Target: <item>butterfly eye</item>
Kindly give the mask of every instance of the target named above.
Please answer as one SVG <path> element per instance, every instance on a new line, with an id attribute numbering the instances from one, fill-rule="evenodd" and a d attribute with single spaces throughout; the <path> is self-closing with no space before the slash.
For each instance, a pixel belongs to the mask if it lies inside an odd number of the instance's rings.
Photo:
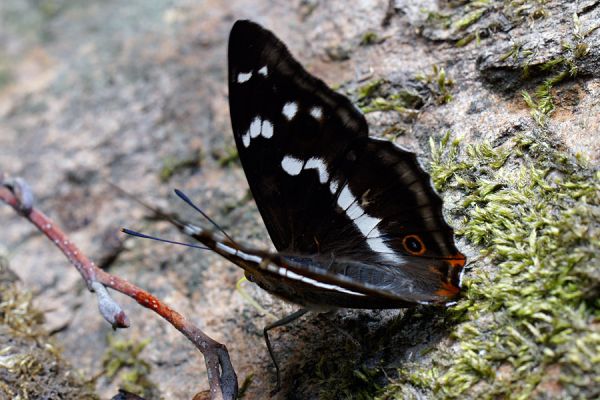
<path id="1" fill-rule="evenodd" d="M 423 242 L 418 235 L 409 235 L 403 238 L 402 243 L 406 251 L 412 255 L 419 256 L 425 252 L 426 248 Z"/>

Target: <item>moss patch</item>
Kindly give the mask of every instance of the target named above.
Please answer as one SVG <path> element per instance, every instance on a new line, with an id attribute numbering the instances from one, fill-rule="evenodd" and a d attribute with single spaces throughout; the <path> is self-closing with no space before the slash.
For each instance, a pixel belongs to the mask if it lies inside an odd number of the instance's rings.
<path id="1" fill-rule="evenodd" d="M 463 299 L 447 311 L 447 319 L 456 324 L 451 335 L 455 346 L 448 350 L 434 350 L 433 357 L 402 367 L 397 382 L 381 393 L 381 398 L 409 398 L 420 392 L 436 398 L 505 398 L 518 399 L 541 398 L 597 398 L 600 394 L 600 323 L 600 267 L 598 257 L 600 253 L 600 198 L 600 172 L 588 169 L 579 161 L 558 151 L 545 132 L 523 132 L 502 147 L 494 148 L 487 144 L 464 146 L 447 136 L 438 144 L 432 143 L 432 177 L 438 190 L 458 190 L 463 199 L 457 235 L 481 249 L 481 256 L 465 275 Z"/>
<path id="2" fill-rule="evenodd" d="M 239 155 L 235 146 L 231 146 L 219 151 L 214 153 L 213 156 L 217 161 L 220 166 L 224 168 L 228 167 L 236 163 L 239 163 Z"/>
<path id="3" fill-rule="evenodd" d="M 425 101 L 420 93 L 415 89 L 404 87 L 398 87 L 387 81 L 382 79 L 378 79 L 369 82 L 358 88 L 355 96 L 360 109 L 365 114 L 377 111 L 395 111 L 410 119 L 415 114 L 415 110 L 419 109 L 423 106 Z"/>
<path id="4" fill-rule="evenodd" d="M 169 181 L 171 177 L 178 173 L 188 169 L 197 169 L 201 166 L 202 156 L 199 151 L 191 157 L 182 159 L 174 157 L 168 157 L 162 160 L 163 165 L 160 171 L 159 175 L 161 182 L 165 182 Z"/>
<path id="5" fill-rule="evenodd" d="M 440 3 L 439 10 L 422 10 L 428 15 L 424 24 L 426 38 L 439 39 L 454 41 L 458 47 L 468 44 L 474 39 L 478 40 L 482 37 L 490 37 L 494 32 L 504 29 L 509 25 L 514 26 L 526 21 L 531 21 L 546 17 L 548 13 L 545 7 L 547 0 L 518 0 L 512 1 L 490 0 L 469 0 L 465 1 L 451 1 Z"/>
<path id="6" fill-rule="evenodd" d="M 108 335 L 108 342 L 109 345 L 103 358 L 103 362 L 106 376 L 110 379 L 119 378 L 122 389 L 148 399 L 159 398 L 159 393 L 157 388 L 149 378 L 152 366 L 141 357 L 142 350 L 150 343 L 150 339 L 139 341 L 126 341 L 117 339 L 112 335 Z"/>
<path id="7" fill-rule="evenodd" d="M 43 314 L 33 307 L 31 293 L 19 288 L 13 274 L 9 272 L 6 261 L 0 255 L 0 398 L 5 399 L 98 399 L 93 390 L 93 383 L 84 381 L 62 358 L 59 350 L 43 328 Z"/>
<path id="8" fill-rule="evenodd" d="M 324 355 L 314 366 L 316 368 L 315 373 L 315 380 L 318 380 L 318 398 L 322 400 L 350 399 L 363 400 L 373 399 L 374 395 L 382 388 L 378 385 L 379 378 L 382 374 L 382 368 L 371 368 L 365 365 L 357 365 L 345 360 L 338 360 L 333 363 L 328 355 Z"/>
<path id="9" fill-rule="evenodd" d="M 584 41 L 587 36 L 599 27 L 596 26 L 584 32 L 577 14 L 574 14 L 573 18 L 574 32 L 570 42 L 566 42 L 562 44 L 563 51 L 561 55 L 553 58 L 540 66 L 540 72 L 546 74 L 550 74 L 535 90 L 532 94 L 526 91 L 521 92 L 524 100 L 531 110 L 531 115 L 540 126 L 545 126 L 547 119 L 555 109 L 552 89 L 560 83 L 569 78 L 574 78 L 578 73 L 578 69 L 577 62 L 588 55 L 589 51 L 589 44 Z M 523 63 L 523 77 L 526 78 L 530 75 L 530 68 L 528 62 Z"/>
<path id="10" fill-rule="evenodd" d="M 449 89 L 454 85 L 454 81 L 448 77 L 444 68 L 434 64 L 430 73 L 425 72 L 417 75 L 416 79 L 426 85 L 431 93 L 435 103 L 439 105 L 448 103 L 453 99 Z"/>
<path id="11" fill-rule="evenodd" d="M 361 46 L 366 46 L 383 43 L 386 39 L 386 38 L 380 36 L 375 32 L 371 31 L 367 31 L 361 38 L 360 43 Z"/>

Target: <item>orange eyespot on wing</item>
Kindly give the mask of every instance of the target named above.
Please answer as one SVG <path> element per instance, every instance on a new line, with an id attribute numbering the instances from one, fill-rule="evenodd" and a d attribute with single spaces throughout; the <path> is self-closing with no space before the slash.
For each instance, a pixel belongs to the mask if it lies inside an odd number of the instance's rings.
<path id="1" fill-rule="evenodd" d="M 424 254 L 426 250 L 426 247 L 421 239 L 418 235 L 408 235 L 403 238 L 402 243 L 405 250 L 410 254 L 414 256 L 420 256 Z"/>

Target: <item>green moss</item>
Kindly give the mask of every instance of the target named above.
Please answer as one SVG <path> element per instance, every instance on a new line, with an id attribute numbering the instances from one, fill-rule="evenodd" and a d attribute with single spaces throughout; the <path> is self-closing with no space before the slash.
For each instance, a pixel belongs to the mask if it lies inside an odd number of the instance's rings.
<path id="1" fill-rule="evenodd" d="M 387 98 L 378 97 L 373 99 L 366 105 L 361 107 L 362 112 L 366 114 L 377 111 L 396 111 L 400 113 L 406 112 L 407 110 L 403 103 L 398 98 L 395 94 Z"/>
<path id="2" fill-rule="evenodd" d="M 431 102 L 438 104 L 444 104 L 451 100 L 450 88 L 454 83 L 446 74 L 445 70 L 434 65 L 430 74 L 423 73 L 415 77 L 416 82 L 406 86 L 400 86 L 382 79 L 373 80 L 357 88 L 355 97 L 358 106 L 362 112 L 366 114 L 377 111 L 394 111 L 400 114 L 403 121 L 411 121 L 416 117 L 417 113 L 426 103 Z M 396 136 L 402 133 L 402 128 L 392 127 L 394 133 L 390 136 Z"/>
<path id="3" fill-rule="evenodd" d="M 440 27 L 445 29 L 451 26 L 452 20 L 452 13 L 446 13 L 442 12 L 427 10 L 423 10 L 421 11 L 427 14 L 426 21 L 427 25 L 433 26 Z"/>
<path id="4" fill-rule="evenodd" d="M 533 95 L 526 91 L 521 91 L 524 101 L 531 110 L 531 114 L 535 121 L 541 126 L 545 126 L 547 119 L 555 109 L 552 91 L 555 86 L 568 78 L 574 77 L 577 73 L 577 68 L 572 60 L 560 57 L 543 64 L 541 70 L 552 70 L 560 68 L 559 72 L 544 80 L 535 90 Z"/>
<path id="5" fill-rule="evenodd" d="M 14 274 L 9 270 L 7 260 L 0 255 L 0 399 L 98 399 L 93 390 L 93 382 L 87 382 L 65 362 L 59 349 L 43 327 L 43 314 L 33 306 L 31 293 L 20 287 Z"/>
<path id="6" fill-rule="evenodd" d="M 362 46 L 366 46 L 383 43 L 385 40 L 385 38 L 381 37 L 376 33 L 371 31 L 367 31 L 362 37 L 360 41 L 360 45 Z"/>
<path id="7" fill-rule="evenodd" d="M 458 40 L 455 45 L 458 47 L 463 47 L 475 40 L 478 45 L 479 45 L 480 41 L 481 40 L 479 31 L 475 31 L 477 32 L 471 33 Z"/>
<path id="8" fill-rule="evenodd" d="M 161 182 L 166 182 L 174 175 L 184 170 L 189 169 L 195 169 L 200 167 L 201 163 L 201 154 L 202 153 L 198 152 L 191 157 L 185 159 L 181 159 L 172 157 L 165 158 L 163 161 L 163 166 L 160 171 L 159 175 Z"/>
<path id="9" fill-rule="evenodd" d="M 444 68 L 434 64 L 432 67 L 432 73 L 427 73 L 425 72 L 417 75 L 416 79 L 427 85 L 433 96 L 435 102 L 439 105 L 448 103 L 453 98 L 450 92 L 450 88 L 454 85 L 454 81 L 447 76 Z"/>
<path id="10" fill-rule="evenodd" d="M 548 118 L 555 109 L 552 88 L 567 79 L 575 77 L 578 72 L 577 61 L 582 58 L 587 56 L 589 52 L 589 45 L 584 42 L 585 37 L 596 28 L 591 29 L 587 32 L 582 32 L 581 25 L 577 14 L 573 14 L 574 27 L 573 36 L 570 42 L 566 42 L 562 44 L 564 53 L 548 61 L 541 65 L 540 70 L 545 73 L 552 74 L 547 78 L 534 90 L 533 94 L 526 91 L 521 92 L 526 105 L 531 109 L 531 115 L 540 126 L 545 127 Z M 529 65 L 524 65 L 524 77 L 528 77 Z"/>
<path id="11" fill-rule="evenodd" d="M 395 88 L 389 82 L 379 79 L 367 83 L 357 89 L 357 102 L 359 107 L 363 113 L 369 113 L 377 111 L 395 111 L 404 115 L 411 117 L 415 110 L 421 108 L 424 102 L 421 96 L 413 90 L 405 88 Z"/>
<path id="12" fill-rule="evenodd" d="M 251 385 L 254 378 L 254 374 L 250 374 L 248 375 L 247 375 L 238 391 L 238 399 L 243 399 L 248 389 Z"/>
<path id="13" fill-rule="evenodd" d="M 549 12 L 544 8 L 546 0 L 516 0 L 510 1 L 490 0 L 457 1 L 439 2 L 440 9 L 435 11 L 427 10 L 421 10 L 428 15 L 423 25 L 429 33 L 425 36 L 440 39 L 454 41 L 459 48 L 475 40 L 479 41 L 483 37 L 492 37 L 494 32 L 506 28 L 507 24 L 514 26 L 547 16 Z"/>
<path id="14" fill-rule="evenodd" d="M 451 27 L 455 30 L 464 30 L 470 26 L 475 23 L 482 17 L 486 10 L 485 8 L 479 8 L 481 9 L 476 9 L 468 13 L 461 18 L 456 21 L 452 23 Z"/>
<path id="15" fill-rule="evenodd" d="M 378 79 L 366 83 L 366 84 L 359 87 L 357 91 L 358 97 L 358 101 L 360 102 L 370 98 L 374 96 L 375 94 L 381 87 L 384 82 L 382 79 Z"/>
<path id="16" fill-rule="evenodd" d="M 227 167 L 236 162 L 239 161 L 239 155 L 236 147 L 230 147 L 225 149 L 224 153 L 217 156 L 217 160 L 218 164 L 222 167 Z"/>
<path id="17" fill-rule="evenodd" d="M 536 54 L 531 50 L 527 50 L 523 49 L 523 45 L 520 43 L 515 43 L 510 49 L 499 58 L 500 61 L 505 61 L 511 59 L 512 62 L 516 64 L 520 64 L 524 71 L 522 75 L 526 78 L 528 74 L 529 63 L 531 62 L 531 57 Z"/>
<path id="18" fill-rule="evenodd" d="M 319 383 L 320 390 L 318 398 L 322 400 L 346 399 L 367 400 L 373 399 L 374 394 L 381 389 L 376 383 L 376 378 L 381 375 L 381 368 L 371 368 L 364 365 L 358 367 L 352 362 L 343 362 L 332 363 L 328 354 L 325 354 L 316 366 L 316 375 L 322 379 Z"/>
<path id="19" fill-rule="evenodd" d="M 457 305 L 447 310 L 447 319 L 456 325 L 450 335 L 456 344 L 454 350 L 436 350 L 422 362 L 403 366 L 396 382 L 381 394 L 381 398 L 409 398 L 416 389 L 436 398 L 485 398 L 593 398 L 599 396 L 600 336 L 597 327 L 599 311 L 600 269 L 597 255 L 600 251 L 600 230 L 597 223 L 600 217 L 600 172 L 588 170 L 580 161 L 556 150 L 554 144 L 541 133 L 523 132 L 502 147 L 494 148 L 487 144 L 464 146 L 447 135 L 438 143 L 432 143 L 432 177 L 437 189 L 458 191 L 462 194 L 461 223 L 455 222 L 458 236 L 480 249 L 481 254 L 465 277 L 463 298 Z"/>
<path id="20" fill-rule="evenodd" d="M 150 343 L 150 339 L 146 339 L 142 341 L 127 341 L 116 339 L 112 334 L 107 337 L 108 343 L 108 347 L 103 357 L 103 363 L 106 376 L 111 380 L 118 376 L 123 389 L 146 398 L 158 398 L 158 391 L 156 385 L 148 378 L 151 371 L 151 365 L 141 358 L 141 353 L 146 346 Z"/>

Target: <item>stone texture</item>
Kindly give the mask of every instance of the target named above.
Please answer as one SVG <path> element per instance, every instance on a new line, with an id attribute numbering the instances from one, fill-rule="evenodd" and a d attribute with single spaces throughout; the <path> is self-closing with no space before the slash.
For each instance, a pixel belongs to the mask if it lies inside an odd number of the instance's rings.
<path id="1" fill-rule="evenodd" d="M 418 6 L 409 1 L 364 0 L 352 2 L 334 1 L 269 2 L 264 0 L 87 2 L 5 0 L 0 6 L 0 160 L 3 171 L 26 178 L 35 190 L 39 207 L 53 217 L 92 259 L 112 259 L 109 269 L 150 291 L 193 320 L 213 338 L 227 345 L 240 381 L 253 374 L 245 399 L 265 398 L 273 383 L 273 370 L 262 339 L 262 327 L 273 320 L 256 309 L 234 289 L 243 272 L 212 254 L 130 238 L 113 238 L 122 226 L 171 238 L 178 236 L 170 226 L 144 221 L 145 210 L 109 187 L 114 183 L 148 202 L 172 209 L 196 222 L 201 219 L 173 196 L 172 188 L 182 189 L 238 240 L 259 247 L 269 246 L 268 237 L 249 194 L 241 166 L 236 162 L 223 166 L 221 160 L 235 147 L 229 124 L 226 82 L 226 38 L 233 21 L 242 18 L 254 19 L 273 30 L 312 73 L 354 95 L 364 79 L 381 79 L 402 86 L 439 64 L 454 82 L 451 101 L 438 106 L 430 99 L 407 121 L 392 110 L 368 115 L 372 131 L 379 134 L 401 121 L 407 129 L 395 142 L 426 156 L 429 136 L 437 137 L 449 130 L 469 141 L 502 142 L 516 130 L 536 125 L 519 91 L 532 89 L 549 76 L 540 67 L 561 53 L 563 42 L 573 42 L 573 13 L 577 12 L 584 30 L 600 24 L 600 9 L 595 2 L 548 2 L 545 17 L 510 20 L 502 9 L 490 8 L 481 19 L 462 30 L 455 27 L 459 11 L 429 0 Z M 0 235 L 0 244 L 11 252 L 11 266 L 37 297 L 38 307 L 46 313 L 48 328 L 63 345 L 65 358 L 89 377 L 101 373 L 107 334 L 134 340 L 153 339 L 141 355 L 152 364 L 152 378 L 164 399 L 190 398 L 208 385 L 202 356 L 166 323 L 124 298 L 118 297 L 131 317 L 132 329 L 113 333 L 97 313 L 94 299 L 61 254 L 24 222 L 2 206 L 0 217 L 6 227 Z M 283 370 L 284 387 L 278 398 L 317 398 L 320 374 L 336 376 L 336 360 L 352 358 L 357 370 L 380 365 L 390 371 L 426 348 L 447 342 L 446 328 L 433 311 L 411 312 L 342 312 L 335 316 L 311 316 L 272 335 Z M 579 75 L 554 87 L 556 109 L 547 122 L 559 148 L 585 158 L 596 168 L 600 160 L 598 49 L 600 30 L 593 30 L 586 38 L 590 51 L 578 61 Z M 281 316 L 293 309 L 246 283 L 246 290 L 273 314 Z M 176 173 L 165 183 L 159 177 L 168 160 L 190 159 L 200 154 L 200 164 Z M 423 9 L 457 15 L 450 27 L 432 24 Z M 103 399 L 115 394 L 119 382 L 100 377 L 96 388 Z M 414 323 L 412 337 L 394 333 L 395 324 Z M 359 44 L 368 31 L 386 40 L 366 47 Z M 455 42 L 477 32 L 481 40 L 458 48 Z M 530 81 L 519 78 L 526 60 L 535 75 Z M 352 392 L 353 382 L 328 382 Z M 519 42 L 521 52 L 514 57 L 504 57 Z M 372 381 L 383 386 L 387 379 L 380 373 Z"/>

